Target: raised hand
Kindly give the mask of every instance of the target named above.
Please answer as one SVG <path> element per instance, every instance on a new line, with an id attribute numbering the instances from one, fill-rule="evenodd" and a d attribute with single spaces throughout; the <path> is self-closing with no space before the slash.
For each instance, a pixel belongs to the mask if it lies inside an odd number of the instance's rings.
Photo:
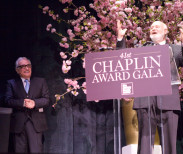
<path id="1" fill-rule="evenodd" d="M 128 29 L 122 29 L 122 25 L 119 19 L 117 21 L 117 39 L 122 40 L 127 30 Z"/>

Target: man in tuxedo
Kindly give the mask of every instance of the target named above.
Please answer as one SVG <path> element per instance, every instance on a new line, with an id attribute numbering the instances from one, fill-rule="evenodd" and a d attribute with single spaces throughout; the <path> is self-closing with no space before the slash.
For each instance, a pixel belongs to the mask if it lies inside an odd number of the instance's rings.
<path id="1" fill-rule="evenodd" d="M 178 117 L 178 113 L 180 110 L 180 101 L 179 90 L 178 88 L 180 83 L 173 82 L 173 78 L 177 78 L 176 74 L 177 68 L 173 66 L 182 67 L 183 65 L 183 59 L 181 51 L 181 46 L 170 44 L 170 55 L 171 59 L 170 60 L 171 70 L 172 84 L 172 93 L 171 95 L 146 97 L 135 98 L 133 107 L 137 112 L 139 131 L 138 150 L 138 154 L 150 154 L 153 149 L 156 128 L 157 126 L 159 132 L 160 140 L 161 145 L 164 144 L 164 154 L 176 154 L 176 139 L 177 133 Z M 144 44 L 149 45 L 157 44 L 162 45 L 166 44 L 166 38 L 168 31 L 167 25 L 160 21 L 156 21 L 151 24 L 150 30 L 150 37 L 153 42 Z M 125 44 L 123 38 L 125 34 L 127 29 L 122 29 L 121 26 L 120 21 L 117 21 L 117 29 L 118 37 L 117 48 L 125 48 Z M 151 132 L 151 147 L 150 145 L 149 122 L 149 114 L 150 112 Z M 148 105 L 148 100 L 150 103 L 150 110 L 148 110 L 149 106 Z M 161 138 L 162 134 L 164 139 Z"/>
<path id="2" fill-rule="evenodd" d="M 35 153 L 43 153 L 42 141 L 43 133 L 47 128 L 46 118 L 44 112 L 44 108 L 49 105 L 49 95 L 48 88 L 46 82 L 43 78 L 31 77 L 32 72 L 32 68 L 30 60 L 25 57 L 19 57 L 15 63 L 16 71 L 19 75 L 19 78 L 14 79 L 7 81 L 7 87 L 5 95 L 5 101 L 7 106 L 13 108 L 13 112 L 11 118 L 10 126 L 10 130 L 14 135 L 14 142 L 15 152 L 20 153 L 28 153 L 26 152 Z"/>

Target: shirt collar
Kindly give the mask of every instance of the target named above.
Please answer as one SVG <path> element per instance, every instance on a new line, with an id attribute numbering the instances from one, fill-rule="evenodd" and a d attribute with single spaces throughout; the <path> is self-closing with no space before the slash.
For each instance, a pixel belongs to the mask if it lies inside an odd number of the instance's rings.
<path id="1" fill-rule="evenodd" d="M 166 43 L 165 39 L 164 41 L 160 42 L 159 45 L 165 45 Z"/>
<path id="2" fill-rule="evenodd" d="M 22 82 L 24 82 L 26 79 L 21 77 Z M 27 79 L 29 81 L 30 83 L 30 79 L 31 78 Z"/>

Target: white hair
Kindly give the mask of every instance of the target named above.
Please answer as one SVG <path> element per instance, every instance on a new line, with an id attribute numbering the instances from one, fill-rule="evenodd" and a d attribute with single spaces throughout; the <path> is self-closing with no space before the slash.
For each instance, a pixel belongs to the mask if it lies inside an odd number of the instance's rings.
<path id="1" fill-rule="evenodd" d="M 24 57 L 20 57 L 16 60 L 15 64 L 15 68 L 17 68 L 19 66 L 19 62 L 24 59 L 25 60 L 29 61 L 31 65 L 31 62 L 28 58 Z"/>

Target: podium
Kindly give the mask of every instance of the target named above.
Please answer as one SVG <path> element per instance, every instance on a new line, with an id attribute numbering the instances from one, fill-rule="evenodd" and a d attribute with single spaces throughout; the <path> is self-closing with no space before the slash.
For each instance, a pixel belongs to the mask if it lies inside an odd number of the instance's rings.
<path id="1" fill-rule="evenodd" d="M 168 45 L 156 45 L 158 46 L 153 46 L 138 48 L 130 48 L 103 52 L 101 53 L 89 53 L 85 55 L 86 67 L 85 71 L 86 75 L 87 93 L 87 101 L 115 99 L 117 101 L 113 101 L 114 111 L 114 154 L 121 154 L 121 117 L 121 112 L 120 114 L 121 107 L 120 98 L 126 98 L 147 97 L 147 101 L 142 101 L 145 102 L 142 106 L 146 106 L 148 110 L 148 117 L 150 117 L 150 100 L 150 96 L 156 96 L 171 95 L 172 93 L 171 83 L 172 79 L 172 74 L 176 74 L 173 76 L 177 77 L 177 72 L 170 72 L 170 70 L 175 70 L 172 68 L 176 68 L 174 59 L 171 51 Z M 150 135 L 149 144 L 150 153 L 152 153 L 151 135 Z M 149 118 L 148 122 L 149 128 L 149 135 L 151 132 L 151 119 Z M 163 132 L 161 133 L 162 142 L 164 140 Z M 162 152 L 164 153 L 164 148 L 162 148 Z M 164 143 L 162 143 L 162 147 L 164 147 Z M 161 123 L 161 129 L 163 126 Z M 170 63 L 172 64 L 170 68 Z M 161 112 L 162 115 L 162 109 Z"/>
<path id="2" fill-rule="evenodd" d="M 12 111 L 12 109 L 10 108 L 6 108 L 0 107 L 0 153 L 7 153 L 8 151 L 9 139 L 10 123 L 10 118 Z"/>

